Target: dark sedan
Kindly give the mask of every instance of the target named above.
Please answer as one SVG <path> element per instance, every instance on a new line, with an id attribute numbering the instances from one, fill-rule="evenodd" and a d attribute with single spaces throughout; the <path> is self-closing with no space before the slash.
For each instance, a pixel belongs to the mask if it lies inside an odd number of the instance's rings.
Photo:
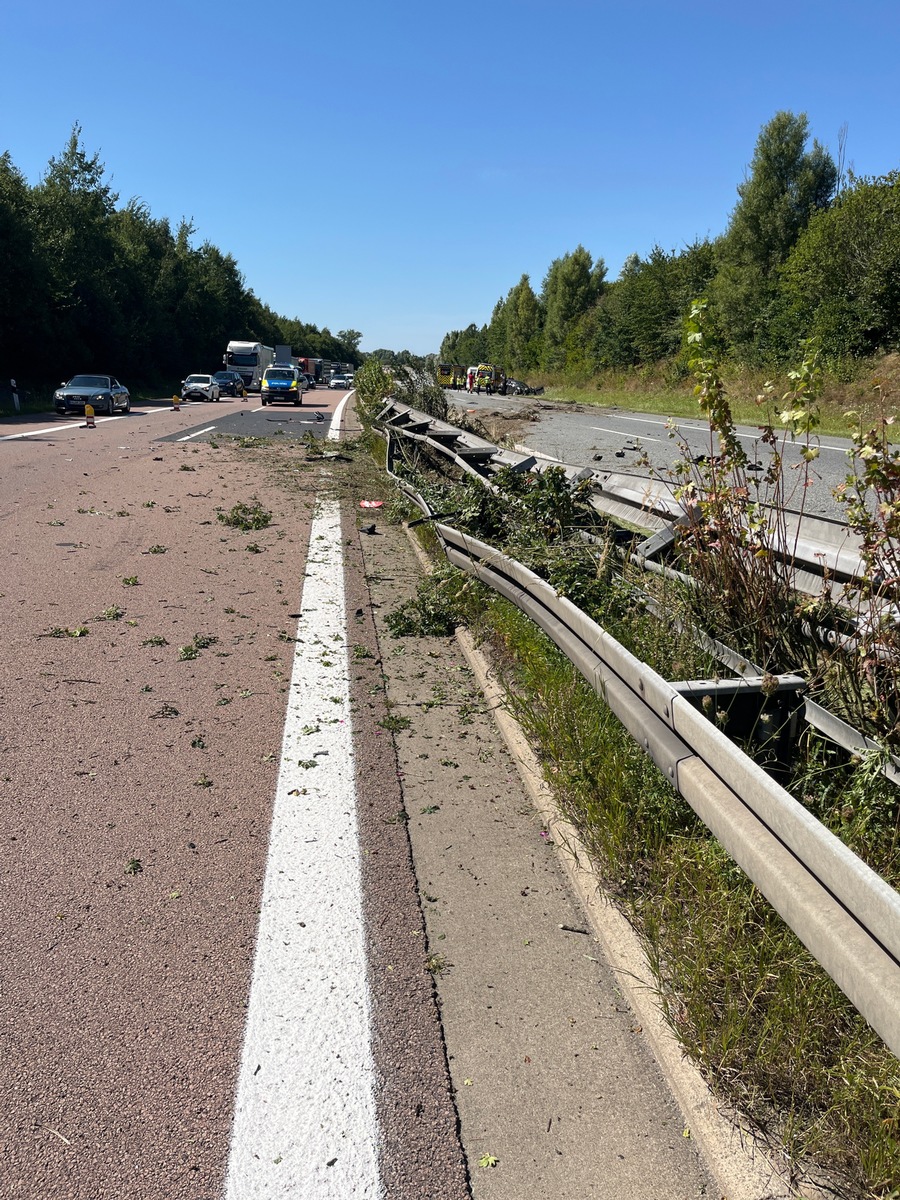
<path id="1" fill-rule="evenodd" d="M 130 411 L 130 395 L 127 389 L 114 377 L 103 375 L 76 375 L 68 383 L 64 383 L 54 394 L 54 405 L 57 413 L 64 415 L 70 412 L 84 413 L 86 405 L 91 405 L 96 412 L 112 415 L 119 409 L 126 414 Z"/>
<path id="2" fill-rule="evenodd" d="M 532 394 L 533 390 L 530 386 L 523 382 L 509 377 L 506 382 L 506 393 L 510 395 L 517 396 L 523 395 L 526 396 Z"/>
<path id="3" fill-rule="evenodd" d="M 218 385 L 221 395 L 242 396 L 244 392 L 244 382 L 242 377 L 237 371 L 229 370 L 223 370 L 213 374 L 213 379 Z"/>

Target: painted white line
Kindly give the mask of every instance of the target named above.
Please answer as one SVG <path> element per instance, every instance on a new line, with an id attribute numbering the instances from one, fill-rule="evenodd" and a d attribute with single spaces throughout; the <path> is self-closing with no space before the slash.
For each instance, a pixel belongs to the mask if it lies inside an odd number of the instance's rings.
<path id="1" fill-rule="evenodd" d="M 132 415 L 145 416 L 152 415 L 162 412 L 171 412 L 176 411 L 173 406 L 169 402 L 168 407 L 162 408 L 157 407 L 153 408 L 141 408 L 136 410 L 132 410 Z M 198 402 L 188 401 L 180 401 L 179 410 L 192 406 Z"/>
<path id="2" fill-rule="evenodd" d="M 82 422 L 73 424 L 59 425 L 42 429 L 29 431 L 0 437 L 0 441 L 6 441 L 19 439 L 86 427 Z M 120 420 L 124 419 L 125 414 L 113 417 L 99 417 L 95 418 L 97 424 L 104 424 L 114 420 Z"/>
<path id="3" fill-rule="evenodd" d="M 655 419 L 645 418 L 616 414 L 615 419 L 631 421 L 636 423 L 669 425 L 682 432 L 704 433 L 708 434 L 708 427 L 701 424 L 682 425 L 679 418 L 670 418 L 664 421 Z M 815 443 L 819 449 L 834 451 L 846 454 L 849 448 L 848 446 L 833 445 L 819 441 Z M 753 433 L 737 433 L 738 436 L 746 440 L 760 440 L 763 431 L 758 431 Z"/>
<path id="4" fill-rule="evenodd" d="M 8 435 L 0 436 L 0 442 L 38 436 L 75 429 L 85 428 L 83 421 L 72 424 L 56 425 L 51 427 Z M 116 416 L 95 417 L 97 424 L 104 424 L 114 420 L 121 420 L 127 417 L 140 417 L 158 412 L 170 412 L 174 410 L 170 408 L 133 409 L 130 414 L 120 414 Z M 188 402 L 183 402 L 181 407 L 185 407 Z"/>
<path id="5" fill-rule="evenodd" d="M 355 389 L 351 389 L 343 398 L 339 403 L 333 415 L 327 436 L 327 440 L 339 440 L 341 433 L 341 424 L 345 407 L 349 399 L 354 393 Z"/>
<path id="6" fill-rule="evenodd" d="M 176 439 L 179 442 L 184 442 L 213 430 L 217 427 L 213 425 L 199 430 L 186 436 Z"/>
<path id="7" fill-rule="evenodd" d="M 375 1103 L 356 815 L 340 519 L 337 503 L 324 502 L 312 526 L 269 849 L 226 1183 L 226 1200 L 274 1200 L 275 1196 L 311 1200 L 378 1200 L 383 1194 L 378 1171 L 378 1141 Z"/>
<path id="8" fill-rule="evenodd" d="M 616 413 L 613 419 L 628 420 L 641 423 L 667 425 L 670 419 L 663 420 L 628 416 Z M 672 422 L 678 418 L 671 418 Z"/>
<path id="9" fill-rule="evenodd" d="M 515 444 L 514 448 L 517 452 L 532 456 L 536 458 L 562 464 L 563 460 L 551 455 L 534 449 L 524 444 Z"/>
<path id="10" fill-rule="evenodd" d="M 610 433 L 622 437 L 629 437 L 624 431 L 595 426 L 588 426 L 592 430 Z M 639 434 L 635 436 L 642 440 L 650 440 L 656 442 L 662 442 L 670 439 L 662 439 L 646 435 Z"/>
<path id="11" fill-rule="evenodd" d="M 15 434 L 0 436 L 0 441 L 7 441 L 30 437 L 82 427 L 78 424 L 70 424 L 68 425 L 57 426 Z"/>

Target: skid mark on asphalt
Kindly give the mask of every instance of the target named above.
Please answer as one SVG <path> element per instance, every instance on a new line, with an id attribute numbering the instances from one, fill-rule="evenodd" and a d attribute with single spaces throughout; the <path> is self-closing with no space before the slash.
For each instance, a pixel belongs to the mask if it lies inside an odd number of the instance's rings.
<path id="1" fill-rule="evenodd" d="M 283 1196 L 322 1200 L 344 1200 L 350 1196 L 375 1200 L 382 1195 L 378 1169 L 378 1144 L 363 922 L 349 692 L 341 534 L 338 504 L 323 502 L 312 526 L 261 910 L 257 945 L 237 1095 L 226 1190 L 227 1200 Z"/>

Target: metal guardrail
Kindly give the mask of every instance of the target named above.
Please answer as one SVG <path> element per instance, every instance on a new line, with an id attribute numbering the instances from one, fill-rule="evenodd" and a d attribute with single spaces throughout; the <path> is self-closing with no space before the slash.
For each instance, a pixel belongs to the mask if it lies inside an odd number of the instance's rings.
<path id="1" fill-rule="evenodd" d="M 483 581 L 529 616 L 571 661 L 777 911 L 896 1056 L 900 1056 L 900 895 L 734 744 L 692 702 L 692 695 L 710 681 L 668 682 L 624 648 L 615 639 L 532 571 L 489 546 L 435 519 L 434 527 L 449 561 Z M 434 516 L 426 502 L 408 484 L 399 484 L 429 518 Z M 450 438 L 438 430 L 438 444 Z M 424 429 L 413 434 L 430 441 Z"/>
<path id="2" fill-rule="evenodd" d="M 380 411 L 377 420 L 387 430 L 424 443 L 491 487 L 491 476 L 504 468 L 542 472 L 553 468 L 562 470 L 572 484 L 589 479 L 593 490 L 589 502 L 598 512 L 654 533 L 673 530 L 676 525 L 690 520 L 690 515 L 675 495 L 675 489 L 664 481 L 620 472 L 606 472 L 501 448 L 491 442 L 392 400 Z M 818 596 L 826 583 L 837 589 L 860 578 L 863 572 L 859 537 L 839 521 L 787 510 L 781 515 L 788 554 L 782 557 L 791 574 L 791 584 L 798 590 Z M 665 548 L 666 539 L 650 547 L 651 537 L 639 552 L 649 559 Z"/>
<path id="3" fill-rule="evenodd" d="M 475 435 L 391 400 L 376 418 L 383 424 L 387 437 L 389 471 L 392 465 L 392 432 L 429 446 L 492 490 L 497 490 L 490 477 L 503 469 L 540 472 L 553 468 L 561 469 L 572 485 L 589 478 L 594 488 L 589 502 L 599 513 L 652 532 L 629 553 L 629 559 L 644 570 L 661 572 L 690 585 L 690 578 L 655 560 L 674 545 L 677 526 L 690 518 L 667 484 L 628 474 L 603 472 L 504 449 Z M 859 538 L 841 524 L 829 519 L 787 512 L 785 532 L 789 544 L 794 539 L 792 586 L 800 591 L 819 596 L 827 578 L 835 592 L 858 579 L 863 569 L 859 553 Z M 851 753 L 878 752 L 884 756 L 883 772 L 892 782 L 900 783 L 900 759 L 886 754 L 883 747 L 807 697 L 804 702 L 806 723 Z M 739 670 L 733 661 L 740 657 L 718 643 L 711 643 L 713 654 L 741 675 L 760 675 L 762 669 L 744 661 Z"/>

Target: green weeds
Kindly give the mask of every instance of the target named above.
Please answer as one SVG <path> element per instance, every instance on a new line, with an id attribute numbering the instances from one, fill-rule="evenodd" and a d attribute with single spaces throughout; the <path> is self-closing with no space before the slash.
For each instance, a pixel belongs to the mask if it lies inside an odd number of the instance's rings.
<path id="1" fill-rule="evenodd" d="M 390 732 L 398 732 L 409 728 L 411 721 L 407 717 L 390 714 L 378 722 L 379 727 Z"/>
<path id="2" fill-rule="evenodd" d="M 264 529 L 272 523 L 272 514 L 268 511 L 254 498 L 252 502 L 240 502 L 236 504 L 227 512 L 221 512 L 217 513 L 218 520 L 225 525 L 247 532 Z"/>
<path id="3" fill-rule="evenodd" d="M 192 661 L 199 657 L 200 652 L 218 643 L 219 639 L 215 636 L 206 634 L 196 633 L 191 643 L 180 647 L 178 656 L 180 661 Z"/>

